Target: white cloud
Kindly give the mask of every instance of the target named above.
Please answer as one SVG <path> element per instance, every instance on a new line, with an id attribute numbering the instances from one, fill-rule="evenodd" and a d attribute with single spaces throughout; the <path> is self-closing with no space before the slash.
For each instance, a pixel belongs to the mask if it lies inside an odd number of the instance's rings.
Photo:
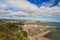
<path id="1" fill-rule="evenodd" d="M 50 0 L 49 2 L 45 2 L 41 5 L 43 6 L 50 7 L 52 5 L 54 5 L 52 4 L 56 1 L 54 0 Z"/>
<path id="2" fill-rule="evenodd" d="M 60 6 L 60 1 L 58 4 L 59 8 Z"/>
<path id="3" fill-rule="evenodd" d="M 42 4 L 43 6 L 40 7 L 39 9 L 36 5 L 32 4 L 29 2 L 25 0 L 5 0 L 6 2 L 5 3 L 2 3 L 0 2 L 0 13 L 1 14 L 0 17 L 8 17 L 8 18 L 12 17 L 12 18 L 19 18 L 19 17 L 28 17 L 28 16 L 38 17 L 43 15 L 43 16 L 56 16 L 56 15 L 59 15 L 60 16 L 60 7 L 59 6 L 55 6 L 55 7 L 46 7 L 46 6 L 49 6 L 53 4 L 54 0 L 50 2 L 44 3 Z M 18 12 L 12 12 L 8 10 L 8 7 L 11 6 L 16 9 L 19 10 Z M 60 3 L 59 4 L 60 5 Z M 47 3 L 48 3 L 48 4 Z M 51 4 L 50 4 L 51 3 Z M 44 6 L 45 5 L 45 6 Z M 2 13 L 2 14 L 1 13 Z M 4 14 L 4 15 L 3 15 Z"/>
<path id="4" fill-rule="evenodd" d="M 20 0 L 15 0 L 17 1 L 13 0 L 8 0 L 8 2 L 7 0 L 8 4 L 16 8 L 17 9 L 18 9 L 24 12 L 36 12 L 37 14 L 37 10 L 39 13 L 39 9 L 37 8 L 38 7 L 30 3 L 25 0 L 26 1 Z"/>
<path id="5" fill-rule="evenodd" d="M 60 15 L 60 7 L 56 6 L 51 8 L 49 7 L 47 7 L 43 6 L 39 9 L 42 10 L 41 13 L 42 11 L 42 15 L 49 16 L 54 16 L 55 14 Z"/>

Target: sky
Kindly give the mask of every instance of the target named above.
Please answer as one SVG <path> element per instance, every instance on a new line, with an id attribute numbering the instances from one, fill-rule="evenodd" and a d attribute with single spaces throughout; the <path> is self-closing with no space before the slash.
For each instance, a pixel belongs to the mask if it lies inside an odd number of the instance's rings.
<path id="1" fill-rule="evenodd" d="M 20 19 L 33 20 L 43 20 L 56 22 L 60 22 L 60 0 L 0 0 L 0 19 L 16 19 L 20 20 Z"/>

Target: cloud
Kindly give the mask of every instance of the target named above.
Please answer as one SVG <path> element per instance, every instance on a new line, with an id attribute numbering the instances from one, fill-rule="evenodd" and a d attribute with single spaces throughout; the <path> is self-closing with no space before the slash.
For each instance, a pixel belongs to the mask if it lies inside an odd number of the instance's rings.
<path id="1" fill-rule="evenodd" d="M 59 8 L 60 2 L 59 3 L 57 6 L 51 7 L 49 6 L 53 5 L 54 1 L 54 0 L 52 2 L 52 0 L 48 2 L 44 2 L 42 5 L 42 6 L 39 7 L 35 5 L 30 3 L 29 1 L 25 0 L 5 0 L 4 3 L 1 2 L 2 0 L 0 2 L 0 15 L 1 13 L 0 18 L 2 17 L 3 18 L 7 18 L 5 17 L 9 18 L 13 18 L 11 19 L 17 18 L 15 19 L 19 18 L 18 19 L 22 17 L 22 18 L 27 17 L 32 17 L 30 16 L 35 17 L 46 16 L 50 17 L 54 17 L 55 15 L 55 17 L 60 16 L 60 6 Z M 13 9 L 12 11 L 7 8 L 12 7 L 16 9 L 17 10 L 19 11 L 13 12 Z"/>
<path id="2" fill-rule="evenodd" d="M 55 0 L 50 0 L 47 2 L 42 3 L 42 6 L 50 7 L 51 6 L 54 4 Z"/>
<path id="3" fill-rule="evenodd" d="M 41 8 L 40 6 L 40 10 L 43 10 L 41 11 L 42 15 L 49 16 L 60 15 L 60 7 L 56 6 L 51 8 L 49 7 L 42 6 Z"/>
<path id="4" fill-rule="evenodd" d="M 38 13 L 39 11 L 39 8 L 38 10 L 37 6 L 34 5 L 25 0 L 24 1 L 22 0 L 18 0 L 14 1 L 16 0 L 11 1 L 13 0 L 8 0 L 8 4 L 17 9 L 21 11 L 30 13 L 31 12 L 35 12 Z M 38 12 L 37 12 L 37 11 L 38 11 Z"/>

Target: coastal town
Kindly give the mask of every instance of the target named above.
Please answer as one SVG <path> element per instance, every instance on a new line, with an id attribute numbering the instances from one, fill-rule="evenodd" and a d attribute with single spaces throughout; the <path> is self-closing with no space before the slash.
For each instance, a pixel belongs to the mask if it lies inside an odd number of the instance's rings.
<path id="1" fill-rule="evenodd" d="M 19 27 L 21 26 L 24 30 L 25 31 L 29 34 L 28 35 L 29 40 L 49 40 L 51 39 L 44 37 L 48 34 L 52 32 L 51 31 L 50 29 L 55 29 L 59 27 L 50 26 L 46 25 L 47 26 L 37 25 L 36 23 L 32 22 L 26 22 L 13 20 L 9 21 L 9 20 L 6 21 L 7 20 L 2 20 L 4 21 L 7 23 L 13 23 L 18 24 L 18 28 Z"/>

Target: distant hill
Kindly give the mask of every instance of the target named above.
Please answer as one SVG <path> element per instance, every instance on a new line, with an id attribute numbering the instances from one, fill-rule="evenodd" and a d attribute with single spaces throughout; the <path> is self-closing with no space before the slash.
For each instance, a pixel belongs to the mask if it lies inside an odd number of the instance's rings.
<path id="1" fill-rule="evenodd" d="M 60 27 L 60 22 L 54 22 L 42 20 L 24 20 L 12 19 L 0 19 L 0 20 L 11 21 L 16 21 L 21 22 L 21 21 L 25 23 L 23 24 L 35 24 L 45 26 L 53 26 Z"/>
<path id="2" fill-rule="evenodd" d="M 56 22 L 46 21 L 38 20 L 34 20 L 34 23 L 33 21 L 29 22 L 25 22 L 25 24 L 35 24 L 45 26 L 51 26 L 60 27 L 60 22 Z"/>

